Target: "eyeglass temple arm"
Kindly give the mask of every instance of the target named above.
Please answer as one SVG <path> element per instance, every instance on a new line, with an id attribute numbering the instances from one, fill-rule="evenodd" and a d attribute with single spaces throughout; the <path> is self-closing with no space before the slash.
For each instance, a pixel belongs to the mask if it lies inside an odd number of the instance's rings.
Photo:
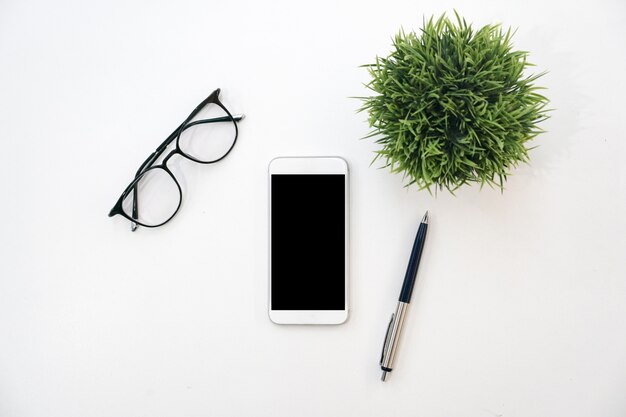
<path id="1" fill-rule="evenodd" d="M 189 117 L 162 142 L 157 148 L 141 165 L 136 174 L 135 178 L 139 176 L 157 160 L 163 153 L 168 146 L 185 130 L 195 125 L 231 121 L 231 118 L 227 116 L 207 119 L 202 119 L 191 122 L 187 121 L 195 115 L 193 114 Z M 133 187 L 133 200 L 132 215 L 133 219 L 138 219 L 138 194 L 137 187 Z M 244 118 L 244 114 L 232 115 L 232 120 L 239 121 Z M 138 226 L 135 222 L 131 222 L 131 230 L 135 231 Z"/>

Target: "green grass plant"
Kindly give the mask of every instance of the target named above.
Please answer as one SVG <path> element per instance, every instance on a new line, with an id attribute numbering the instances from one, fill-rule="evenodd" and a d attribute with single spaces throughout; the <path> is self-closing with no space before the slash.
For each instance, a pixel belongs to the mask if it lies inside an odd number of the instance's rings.
<path id="1" fill-rule="evenodd" d="M 453 192 L 463 185 L 471 183 L 487 184 L 502 189 L 512 167 L 529 161 L 529 142 L 543 131 L 537 124 L 546 119 L 548 99 L 538 92 L 541 88 L 534 83 L 544 73 L 526 75 L 526 69 L 533 65 L 527 61 L 528 52 L 514 49 L 511 40 L 513 33 L 510 28 L 506 31 L 499 25 L 488 25 L 476 30 L 455 12 L 455 19 L 451 20 L 445 15 L 425 21 L 419 33 L 400 31 L 393 40 L 393 49 L 388 57 L 376 57 L 375 63 L 366 65 L 372 80 L 366 86 L 375 94 L 369 97 L 361 97 L 363 105 L 359 111 L 367 111 L 369 124 L 373 131 L 366 138 L 375 138 L 380 147 L 374 160 L 381 160 L 393 173 L 403 173 L 407 179 L 407 186 L 415 184 L 421 189 L 446 189 Z"/>

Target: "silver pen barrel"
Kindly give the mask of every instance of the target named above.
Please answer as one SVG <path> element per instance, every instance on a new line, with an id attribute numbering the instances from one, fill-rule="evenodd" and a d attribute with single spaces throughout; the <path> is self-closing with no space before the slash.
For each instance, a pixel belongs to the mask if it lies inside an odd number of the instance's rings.
<path id="1" fill-rule="evenodd" d="M 393 367 L 393 364 L 397 348 L 399 344 L 399 340 L 404 322 L 404 318 L 408 307 L 408 303 L 399 301 L 396 308 L 395 312 L 392 317 L 388 327 L 381 357 L 380 365 L 383 372 L 381 379 L 384 381 L 387 373 L 392 371 Z"/>

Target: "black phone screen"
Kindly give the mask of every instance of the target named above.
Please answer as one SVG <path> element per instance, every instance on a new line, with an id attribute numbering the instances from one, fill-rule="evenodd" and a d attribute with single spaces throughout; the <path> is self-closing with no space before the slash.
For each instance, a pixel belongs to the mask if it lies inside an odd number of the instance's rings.
<path id="1" fill-rule="evenodd" d="M 271 310 L 345 310 L 345 266 L 346 222 L 345 174 L 273 174 L 271 181 Z"/>

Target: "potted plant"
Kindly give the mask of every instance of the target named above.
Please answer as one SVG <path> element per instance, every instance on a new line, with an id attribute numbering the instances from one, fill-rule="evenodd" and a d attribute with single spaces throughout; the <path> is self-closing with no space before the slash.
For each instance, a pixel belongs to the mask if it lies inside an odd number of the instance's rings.
<path id="1" fill-rule="evenodd" d="M 404 174 L 408 181 L 407 186 L 413 184 L 428 190 L 445 188 L 451 192 L 466 184 L 475 183 L 503 188 L 511 169 L 521 162 L 528 162 L 529 142 L 542 131 L 537 124 L 546 119 L 548 99 L 538 92 L 541 88 L 534 83 L 543 73 L 528 76 L 525 71 L 532 65 L 527 60 L 528 52 L 514 49 L 511 40 L 513 33 L 510 28 L 505 31 L 498 25 L 488 25 L 476 30 L 455 12 L 456 19 L 452 20 L 443 15 L 437 19 L 431 18 L 423 26 L 419 33 L 401 31 L 395 36 L 391 53 L 386 57 L 377 57 L 374 63 L 365 65 L 372 77 L 367 86 L 375 95 L 361 98 L 364 102 L 360 110 L 369 112 L 368 122 L 373 131 L 367 137 L 376 137 L 376 143 L 381 144 L 374 159 L 382 160 L 392 172 Z"/>

